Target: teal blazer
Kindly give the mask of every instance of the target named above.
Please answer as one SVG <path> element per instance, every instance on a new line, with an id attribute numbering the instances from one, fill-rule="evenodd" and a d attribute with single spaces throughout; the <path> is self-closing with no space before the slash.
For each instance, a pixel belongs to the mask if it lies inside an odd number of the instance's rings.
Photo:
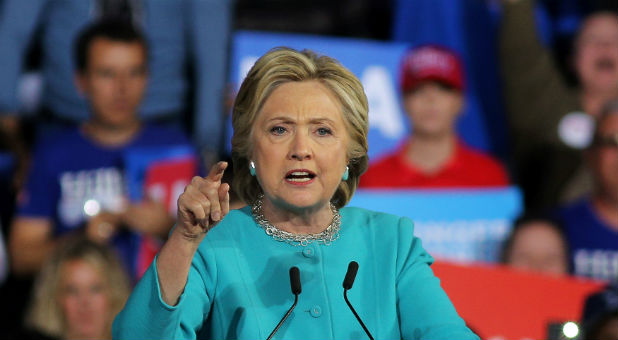
<path id="1" fill-rule="evenodd" d="M 113 326 L 113 338 L 121 339 L 266 339 L 295 299 L 290 288 L 289 267 L 299 267 L 302 287 L 297 307 L 275 335 L 274 339 L 367 339 L 366 335 L 344 301 L 342 283 L 350 261 L 358 261 L 359 269 L 352 289 L 347 292 L 349 299 L 375 339 L 478 339 L 459 316 L 430 268 L 433 259 L 422 247 L 420 240 L 413 235 L 413 223 L 409 219 L 357 208 L 344 208 L 340 210 L 342 223 L 339 238 L 331 244 L 312 243 L 307 246 L 295 246 L 272 239 L 253 220 L 249 206 L 231 212 L 205 237 L 194 257 L 186 286 L 176 306 L 170 306 L 161 299 L 156 264 L 152 264 L 135 288 L 124 308 L 115 319 Z"/>

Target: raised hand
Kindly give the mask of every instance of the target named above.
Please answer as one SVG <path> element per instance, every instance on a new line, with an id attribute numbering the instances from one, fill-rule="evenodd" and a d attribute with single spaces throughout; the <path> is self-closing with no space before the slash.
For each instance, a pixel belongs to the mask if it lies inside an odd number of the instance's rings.
<path id="1" fill-rule="evenodd" d="M 178 220 L 176 228 L 186 239 L 200 239 L 207 232 L 215 226 L 229 211 L 229 184 L 220 182 L 227 167 L 227 162 L 219 162 L 212 167 L 208 176 L 204 178 L 196 176 L 185 189 L 183 194 L 178 198 Z"/>

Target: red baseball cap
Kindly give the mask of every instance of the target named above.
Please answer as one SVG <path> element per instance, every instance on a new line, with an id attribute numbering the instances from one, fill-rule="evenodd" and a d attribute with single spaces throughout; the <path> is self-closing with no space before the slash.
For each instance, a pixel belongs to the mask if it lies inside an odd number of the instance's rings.
<path id="1" fill-rule="evenodd" d="M 464 82 L 463 67 L 459 57 L 455 52 L 444 47 L 433 45 L 423 45 L 407 52 L 402 61 L 400 78 L 402 91 L 405 92 L 412 90 L 423 81 L 433 80 L 453 87 L 461 91 L 464 89 Z"/>

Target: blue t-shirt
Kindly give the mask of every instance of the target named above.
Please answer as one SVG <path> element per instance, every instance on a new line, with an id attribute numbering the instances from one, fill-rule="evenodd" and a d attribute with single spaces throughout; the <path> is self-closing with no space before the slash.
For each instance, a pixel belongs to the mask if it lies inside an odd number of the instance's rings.
<path id="1" fill-rule="evenodd" d="M 571 248 L 573 270 L 575 275 L 618 282 L 618 232 L 610 226 L 603 222 L 595 213 L 590 199 L 583 199 L 558 210 L 557 215 L 564 225 L 567 239 Z"/>
<path id="2" fill-rule="evenodd" d="M 40 217 L 52 219 L 53 225 L 53 235 L 58 236 L 74 230 L 84 225 L 90 215 L 99 211 L 121 212 L 127 201 L 127 186 L 124 166 L 126 153 L 136 148 L 158 148 L 178 146 L 186 146 L 192 148 L 187 137 L 181 131 L 155 126 L 145 125 L 131 141 L 122 146 L 110 147 L 101 145 L 85 136 L 79 128 L 72 128 L 40 142 L 36 148 L 30 172 L 25 187 L 18 204 L 18 215 L 28 217 Z M 134 275 L 137 255 L 141 240 L 138 234 L 127 231 L 120 231 L 114 238 L 112 242 L 130 272 Z"/>

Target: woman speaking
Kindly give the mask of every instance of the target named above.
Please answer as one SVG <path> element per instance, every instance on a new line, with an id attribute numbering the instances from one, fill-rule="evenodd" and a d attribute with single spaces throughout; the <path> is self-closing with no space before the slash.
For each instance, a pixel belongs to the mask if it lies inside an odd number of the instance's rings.
<path id="1" fill-rule="evenodd" d="M 136 287 L 123 310 L 115 320 L 113 334 L 116 339 L 268 339 L 359 339 L 373 336 L 377 339 L 477 339 L 458 315 L 429 266 L 433 261 L 413 234 L 413 224 L 409 219 L 356 208 L 344 208 L 356 189 L 360 176 L 367 168 L 368 103 L 360 81 L 334 59 L 307 51 L 279 48 L 270 51 L 257 61 L 242 84 L 234 104 L 232 150 L 235 173 L 233 188 L 250 207 L 229 211 L 229 185 L 220 181 L 228 164 L 222 162 L 215 165 L 206 178 L 195 177 L 178 200 L 178 222 L 156 259 Z M 343 279 L 350 290 L 344 299 Z M 294 303 L 293 312 L 286 313 Z"/>

